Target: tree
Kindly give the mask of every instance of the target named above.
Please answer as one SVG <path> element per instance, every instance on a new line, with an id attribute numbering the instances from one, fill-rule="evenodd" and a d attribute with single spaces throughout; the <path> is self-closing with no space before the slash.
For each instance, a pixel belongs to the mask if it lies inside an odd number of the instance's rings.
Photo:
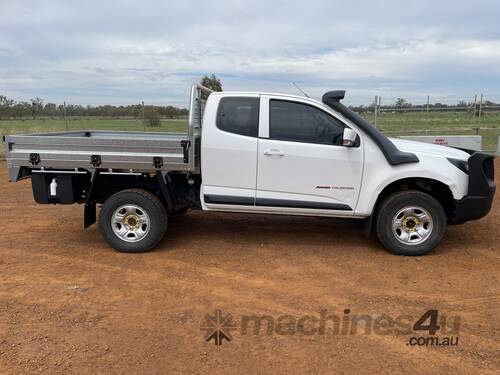
<path id="1" fill-rule="evenodd" d="M 56 104 L 52 103 L 46 103 L 43 110 L 45 116 L 52 116 L 52 117 L 57 115 L 57 108 Z"/>
<path id="2" fill-rule="evenodd" d="M 40 114 L 42 112 L 43 108 L 43 101 L 41 98 L 37 97 L 35 98 L 30 100 L 31 104 L 31 112 L 33 119 L 36 119 L 36 116 Z"/>
<path id="3" fill-rule="evenodd" d="M 221 80 L 217 78 L 214 74 L 210 75 L 211 76 L 206 75 L 202 77 L 200 83 L 204 86 L 214 91 L 219 92 L 223 91 L 222 86 Z"/>
<path id="4" fill-rule="evenodd" d="M 165 115 L 169 118 L 172 119 L 176 116 L 178 110 L 174 107 L 172 106 L 168 106 L 164 108 L 163 113 Z"/>
<path id="5" fill-rule="evenodd" d="M 22 101 L 17 103 L 16 103 L 13 108 L 14 112 L 14 116 L 21 119 L 25 116 L 29 115 L 31 111 L 31 104 L 27 102 Z"/>
<path id="6" fill-rule="evenodd" d="M 9 100 L 6 96 L 0 95 L 0 120 L 1 120 L 3 116 L 8 117 L 10 114 L 10 110 L 13 104 L 14 104 L 14 100 L 10 99 Z"/>
<path id="7" fill-rule="evenodd" d="M 135 104 L 137 105 L 133 105 L 129 106 L 129 113 L 133 116 L 136 121 L 138 117 L 142 115 L 142 105 L 140 104 Z"/>
<path id="8" fill-rule="evenodd" d="M 145 106 L 144 111 L 144 115 L 146 123 L 150 126 L 161 126 L 161 121 L 159 113 L 158 108 L 154 106 Z"/>
<path id="9" fill-rule="evenodd" d="M 397 98 L 396 101 L 395 106 L 398 108 L 405 108 L 409 106 L 409 105 L 405 99 L 403 98 Z"/>

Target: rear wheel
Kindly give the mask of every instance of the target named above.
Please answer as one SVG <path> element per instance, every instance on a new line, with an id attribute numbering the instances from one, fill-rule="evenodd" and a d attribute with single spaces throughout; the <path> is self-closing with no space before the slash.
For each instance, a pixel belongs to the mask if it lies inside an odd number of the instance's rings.
<path id="1" fill-rule="evenodd" d="M 445 232 L 447 223 L 447 218 L 443 208 L 438 201 L 431 196 L 419 191 L 409 190 L 396 193 L 390 196 L 383 201 L 378 210 L 376 216 L 376 231 L 379 240 L 387 249 L 396 254 L 403 255 L 415 256 L 427 254 L 435 248 L 441 241 Z"/>
<path id="2" fill-rule="evenodd" d="M 99 219 L 99 225 L 102 236 L 107 241 L 110 246 L 119 251 L 128 253 L 145 252 L 155 247 L 164 235 L 167 228 L 167 213 L 161 201 L 155 196 L 147 191 L 139 189 L 128 189 L 117 193 L 106 200 L 100 212 Z"/>

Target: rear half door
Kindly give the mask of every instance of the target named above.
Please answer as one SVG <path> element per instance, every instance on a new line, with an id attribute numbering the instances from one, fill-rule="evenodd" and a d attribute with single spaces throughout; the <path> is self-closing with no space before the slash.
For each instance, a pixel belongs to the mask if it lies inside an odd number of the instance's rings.
<path id="1" fill-rule="evenodd" d="M 216 108 L 216 113 L 205 113 L 205 119 L 212 118 L 211 123 L 204 123 L 202 142 L 202 182 L 201 199 L 205 209 L 216 209 L 229 210 L 233 207 L 239 208 L 246 206 L 250 208 L 254 207 L 256 187 L 257 159 L 257 152 L 259 117 L 259 95 L 248 94 L 241 96 L 225 96 L 219 97 L 215 96 L 217 101 L 212 107 Z"/>

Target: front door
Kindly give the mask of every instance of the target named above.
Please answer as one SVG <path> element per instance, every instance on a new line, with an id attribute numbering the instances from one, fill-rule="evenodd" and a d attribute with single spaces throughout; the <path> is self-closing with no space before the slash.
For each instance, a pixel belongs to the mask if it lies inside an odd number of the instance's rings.
<path id="1" fill-rule="evenodd" d="M 256 206 L 283 211 L 283 207 L 291 213 L 313 213 L 331 214 L 335 216 L 353 216 L 359 193 L 362 174 L 363 160 L 362 144 L 355 147 L 342 147 L 343 130 L 347 125 L 342 121 L 313 104 L 295 100 L 261 97 L 261 110 L 268 110 L 268 116 L 260 116 L 262 122 L 266 118 L 268 131 L 262 131 L 266 124 L 261 124 L 261 133 L 258 143 L 257 185 Z"/>

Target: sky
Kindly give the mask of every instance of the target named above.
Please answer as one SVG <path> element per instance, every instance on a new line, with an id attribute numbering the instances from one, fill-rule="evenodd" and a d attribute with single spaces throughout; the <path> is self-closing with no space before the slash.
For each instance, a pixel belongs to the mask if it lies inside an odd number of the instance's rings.
<path id="1" fill-rule="evenodd" d="M 461 99 L 469 101 L 482 92 L 487 99 L 500 101 L 500 0 L 480 0 L 469 2 L 441 0 L 398 1 L 316 0 L 290 1 L 254 0 L 250 1 L 88 0 L 83 1 L 27 0 L 22 1 L 0 0 L 0 93 L 16 100 L 27 100 L 38 95 L 46 102 L 84 104 L 129 104 L 144 101 L 149 104 L 187 106 L 189 87 L 203 75 L 213 73 L 220 77 L 225 90 L 278 92 L 300 94 L 291 82 L 295 82 L 315 99 L 331 89 L 346 89 L 346 104 L 368 104 L 379 94 L 384 105 L 401 96 L 414 103 L 423 103 L 431 95 L 431 101 L 455 102 Z"/>

